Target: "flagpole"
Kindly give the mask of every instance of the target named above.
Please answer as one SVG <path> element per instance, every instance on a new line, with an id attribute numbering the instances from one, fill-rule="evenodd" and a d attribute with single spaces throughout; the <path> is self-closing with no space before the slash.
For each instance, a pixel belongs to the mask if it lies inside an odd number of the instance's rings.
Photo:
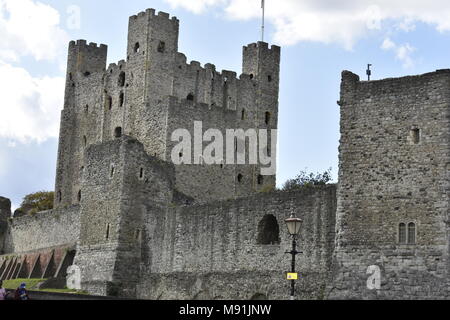
<path id="1" fill-rule="evenodd" d="M 264 37 L 265 21 L 265 0 L 262 0 L 261 4 L 262 10 L 262 24 L 261 37 L 263 43 L 264 41 Z"/>

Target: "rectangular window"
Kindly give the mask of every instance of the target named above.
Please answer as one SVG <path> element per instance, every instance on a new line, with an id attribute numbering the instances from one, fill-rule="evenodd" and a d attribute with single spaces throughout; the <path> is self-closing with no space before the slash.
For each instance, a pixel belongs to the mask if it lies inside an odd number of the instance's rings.
<path id="1" fill-rule="evenodd" d="M 400 223 L 399 226 L 399 243 L 402 244 L 406 244 L 406 225 L 404 223 Z"/>
<path id="2" fill-rule="evenodd" d="M 408 226 L 408 244 L 416 244 L 416 230 L 415 223 L 409 223 Z"/>
<path id="3" fill-rule="evenodd" d="M 420 142 L 420 129 L 416 128 L 412 128 L 410 132 L 410 138 L 412 143 L 415 144 L 419 144 Z"/>

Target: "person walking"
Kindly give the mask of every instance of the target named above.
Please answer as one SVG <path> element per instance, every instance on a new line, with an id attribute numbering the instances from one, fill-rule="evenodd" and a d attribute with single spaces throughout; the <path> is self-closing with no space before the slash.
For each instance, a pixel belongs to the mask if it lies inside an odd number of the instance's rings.
<path id="1" fill-rule="evenodd" d="M 0 280 L 0 301 L 2 300 L 6 300 L 7 293 L 5 289 L 3 287 L 3 281 Z"/>

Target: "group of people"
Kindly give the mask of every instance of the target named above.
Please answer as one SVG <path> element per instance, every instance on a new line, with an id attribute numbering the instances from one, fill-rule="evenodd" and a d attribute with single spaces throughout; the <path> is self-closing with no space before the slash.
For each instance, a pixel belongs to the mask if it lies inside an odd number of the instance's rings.
<path id="1" fill-rule="evenodd" d="M 3 287 L 3 281 L 0 281 L 0 300 L 29 300 L 28 291 L 27 293 L 26 287 L 26 283 L 22 283 L 15 291 L 13 297 L 10 297 L 10 295 Z"/>

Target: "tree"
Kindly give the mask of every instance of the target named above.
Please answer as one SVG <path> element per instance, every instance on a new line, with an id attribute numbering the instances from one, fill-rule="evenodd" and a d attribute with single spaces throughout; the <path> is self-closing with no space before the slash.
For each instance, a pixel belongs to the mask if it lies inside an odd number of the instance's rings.
<path id="1" fill-rule="evenodd" d="M 302 188 L 315 186 L 324 185 L 328 184 L 332 179 L 331 174 L 332 168 L 330 168 L 322 174 L 318 173 L 314 174 L 315 173 L 309 173 L 309 174 L 305 171 L 301 171 L 299 175 L 294 179 L 290 179 L 283 184 L 282 190 L 286 191 L 300 189 Z"/>
<path id="2" fill-rule="evenodd" d="M 16 210 L 17 213 L 22 214 L 34 214 L 41 211 L 44 211 L 53 209 L 54 192 L 42 191 L 27 195 L 24 198 L 20 208 Z"/>

